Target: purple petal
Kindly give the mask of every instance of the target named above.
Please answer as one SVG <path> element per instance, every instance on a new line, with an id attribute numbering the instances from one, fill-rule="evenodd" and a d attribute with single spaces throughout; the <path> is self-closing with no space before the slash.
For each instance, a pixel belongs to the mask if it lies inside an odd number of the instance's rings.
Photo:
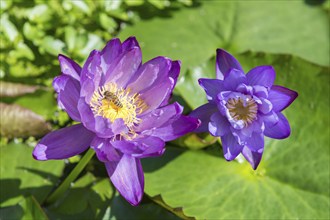
<path id="1" fill-rule="evenodd" d="M 99 51 L 95 50 L 91 52 L 84 65 L 81 72 L 81 96 L 86 97 L 86 101 L 89 102 L 93 94 L 95 89 L 99 86 L 105 73 L 103 71 L 101 67 L 101 55 Z"/>
<path id="2" fill-rule="evenodd" d="M 240 70 L 234 69 L 230 69 L 226 76 L 225 77 L 223 83 L 224 88 L 231 91 L 235 91 L 240 84 L 246 84 L 246 77 L 244 73 Z"/>
<path id="3" fill-rule="evenodd" d="M 289 123 L 285 116 L 282 113 L 278 112 L 277 114 L 278 118 L 278 122 L 275 124 L 273 124 L 265 122 L 265 130 L 264 132 L 265 136 L 272 138 L 279 139 L 283 139 L 288 137 L 289 136 L 290 136 L 291 131 Z"/>
<path id="4" fill-rule="evenodd" d="M 109 176 L 112 182 L 121 195 L 131 204 L 134 206 L 138 205 L 142 199 L 144 191 L 144 176 L 140 160 L 131 156 L 124 154 L 119 162 L 106 162 L 105 165 Z"/>
<path id="5" fill-rule="evenodd" d="M 78 124 L 69 127 L 63 128 L 59 130 L 54 131 L 44 136 L 34 149 L 33 154 L 34 158 L 38 160 L 61 159 L 68 158 L 81 153 L 86 150 L 89 146 L 91 142 L 94 137 L 94 134 L 86 129 L 82 124 Z"/>
<path id="6" fill-rule="evenodd" d="M 252 69 L 246 75 L 249 85 L 255 86 L 253 85 L 259 85 L 264 86 L 269 88 L 273 85 L 275 78 L 276 74 L 274 68 L 271 66 L 259 66 Z"/>
<path id="7" fill-rule="evenodd" d="M 208 125 L 210 121 L 211 115 L 218 111 L 217 107 L 215 104 L 211 103 L 206 103 L 208 104 L 205 104 L 192 111 L 189 116 L 199 119 L 201 121 L 201 125 L 193 132 L 208 132 Z"/>
<path id="8" fill-rule="evenodd" d="M 56 76 L 53 81 L 52 84 L 53 87 L 56 92 L 57 93 L 58 93 L 65 88 L 65 86 L 67 82 L 70 78 L 69 76 L 63 75 L 58 75 L 60 76 Z"/>
<path id="9" fill-rule="evenodd" d="M 60 64 L 61 72 L 66 75 L 70 76 L 78 81 L 80 81 L 80 77 L 81 67 L 75 62 L 69 58 L 61 54 L 58 57 L 59 62 Z"/>
<path id="10" fill-rule="evenodd" d="M 172 61 L 171 69 L 170 69 L 169 73 L 169 77 L 170 77 L 174 80 L 174 84 L 176 84 L 180 71 L 181 67 L 181 61 L 177 60 L 176 61 Z"/>
<path id="11" fill-rule="evenodd" d="M 254 86 L 253 87 L 253 94 L 260 98 L 267 98 L 268 96 L 268 92 L 267 88 L 263 86 L 256 85 Z"/>
<path id="12" fill-rule="evenodd" d="M 134 155 L 138 158 L 142 158 L 151 157 L 160 156 L 164 153 L 165 149 L 165 142 L 161 139 L 157 137 L 154 137 L 150 136 L 150 137 L 138 139 L 137 142 L 140 146 L 140 149 L 144 149 L 143 153 L 139 155 Z"/>
<path id="13" fill-rule="evenodd" d="M 247 95 L 253 95 L 253 87 L 251 86 L 249 86 L 243 83 L 242 83 L 238 85 L 236 89 L 237 92 L 240 92 Z"/>
<path id="14" fill-rule="evenodd" d="M 224 156 L 226 160 L 230 161 L 236 158 L 241 151 L 242 151 L 243 147 L 242 145 L 239 145 L 234 136 L 230 133 L 226 135 L 221 137 L 222 144 Z"/>
<path id="15" fill-rule="evenodd" d="M 143 64 L 139 69 L 127 87 L 131 90 L 131 93 L 142 93 L 147 90 L 160 84 L 166 79 L 169 77 L 169 73 L 171 66 L 171 60 L 167 58 L 163 57 L 157 57 Z"/>
<path id="16" fill-rule="evenodd" d="M 115 149 L 111 144 L 110 139 L 105 139 L 95 136 L 91 143 L 91 148 L 94 149 L 99 160 L 103 162 L 115 161 L 119 161 L 121 158 L 122 154 Z"/>
<path id="17" fill-rule="evenodd" d="M 211 117 L 208 126 L 208 128 L 210 132 L 213 136 L 217 136 L 217 137 L 226 135 L 226 134 L 230 132 L 230 126 L 231 126 L 226 117 L 221 115 L 219 112 L 215 112 Z"/>
<path id="18" fill-rule="evenodd" d="M 264 114 L 268 114 L 272 109 L 273 111 L 273 107 L 272 102 L 269 101 L 269 100 L 262 98 L 260 98 L 261 102 L 261 104 L 258 104 L 258 111 L 262 112 Z"/>
<path id="19" fill-rule="evenodd" d="M 223 82 L 222 80 L 214 79 L 208 79 L 202 78 L 198 80 L 198 81 L 201 86 L 205 91 L 207 95 L 207 99 L 210 100 L 215 100 L 217 96 L 220 92 L 224 90 Z"/>
<path id="20" fill-rule="evenodd" d="M 135 74 L 141 63 L 142 57 L 141 51 L 139 47 L 135 47 L 130 50 L 124 53 L 115 67 L 112 69 L 107 70 L 106 79 L 105 78 L 105 83 L 110 82 L 115 82 L 119 88 L 122 87 L 124 88 L 132 77 Z"/>
<path id="21" fill-rule="evenodd" d="M 145 111 L 141 113 L 141 117 L 143 115 L 145 115 L 150 112 L 159 107 L 166 97 L 167 97 L 168 93 L 170 93 L 172 92 L 173 82 L 174 84 L 173 79 L 169 78 L 167 80 L 157 86 L 150 89 L 141 94 L 140 97 L 145 103 L 148 107 Z"/>
<path id="22" fill-rule="evenodd" d="M 80 121 L 80 114 L 77 108 L 79 97 L 80 99 L 80 85 L 78 81 L 74 79 L 67 75 L 61 75 L 57 77 L 56 77 L 53 82 L 53 86 L 57 92 L 58 94 L 57 100 L 60 107 L 65 110 L 72 119 L 76 121 Z"/>
<path id="23" fill-rule="evenodd" d="M 271 112 L 265 115 L 260 115 L 260 119 L 261 117 L 262 119 L 263 120 L 265 124 L 267 124 L 268 127 L 271 126 L 275 125 L 277 122 L 278 124 L 279 118 L 276 112 L 272 111 Z"/>
<path id="24" fill-rule="evenodd" d="M 141 118 L 141 123 L 136 126 L 135 131 L 139 132 L 157 127 L 160 127 L 168 124 L 179 117 L 183 110 L 183 107 L 176 102 L 176 103 L 160 108 L 154 110 L 148 114 L 142 117 Z"/>
<path id="25" fill-rule="evenodd" d="M 284 110 L 286 108 L 297 98 L 298 94 L 298 93 L 294 91 L 284 87 L 275 85 L 273 86 L 272 86 L 269 92 L 269 96 L 268 99 L 272 102 L 273 106 L 273 110 L 277 112 Z"/>
<path id="26" fill-rule="evenodd" d="M 113 123 L 112 123 L 107 119 L 100 116 L 96 116 L 95 119 L 95 127 L 92 131 L 96 130 L 95 131 L 99 137 L 104 138 L 110 138 L 114 136 L 115 134 L 112 127 Z"/>
<path id="27" fill-rule="evenodd" d="M 111 125 L 112 131 L 115 135 L 119 134 L 127 130 L 127 126 L 122 118 L 117 118 Z"/>
<path id="28" fill-rule="evenodd" d="M 258 118 L 249 125 L 248 126 L 241 129 L 240 132 L 240 133 L 246 137 L 248 137 L 248 138 L 252 136 L 253 132 L 262 133 L 264 130 L 264 126 L 263 122 L 261 118 Z"/>
<path id="29" fill-rule="evenodd" d="M 171 89 L 172 92 L 177 82 L 178 77 L 180 72 L 181 66 L 181 62 L 179 61 L 172 61 L 171 68 L 168 74 L 168 75 L 173 81 L 173 85 Z M 163 101 L 160 106 L 164 106 L 168 104 L 170 99 L 171 99 L 172 95 L 172 93 L 168 93 L 164 100 Z"/>
<path id="30" fill-rule="evenodd" d="M 243 156 L 246 158 L 246 159 L 251 165 L 254 170 L 257 169 L 258 166 L 261 160 L 263 152 L 263 148 L 260 152 L 255 152 L 250 150 L 248 147 L 244 147 L 242 151 Z"/>
<path id="31" fill-rule="evenodd" d="M 155 136 L 160 138 L 164 141 L 171 141 L 188 133 L 193 131 L 194 130 L 200 125 L 200 121 L 197 119 L 192 117 L 181 115 L 178 119 L 173 122 L 172 124 L 152 130 L 152 136 Z"/>
<path id="32" fill-rule="evenodd" d="M 122 153 L 133 156 L 133 157 L 142 158 L 153 156 L 157 156 L 161 155 L 164 151 L 165 143 L 164 141 L 157 137 L 149 136 L 145 137 L 144 137 L 130 141 L 116 141 L 112 142 L 112 145 L 117 149 L 121 151 Z"/>
<path id="33" fill-rule="evenodd" d="M 114 38 L 108 42 L 101 52 L 101 65 L 104 72 L 106 72 L 110 65 L 115 62 L 116 58 L 122 53 L 122 46 L 120 40 L 116 38 Z"/>
<path id="34" fill-rule="evenodd" d="M 133 36 L 132 36 L 128 38 L 123 42 L 122 47 L 123 52 L 128 51 L 135 47 L 136 47 L 140 48 L 139 44 L 135 37 Z"/>
<path id="35" fill-rule="evenodd" d="M 236 69 L 244 73 L 244 72 L 239 62 L 230 54 L 224 50 L 220 49 L 217 49 L 216 64 L 216 73 L 217 79 L 223 80 L 226 76 L 228 73 L 230 69 Z"/>
<path id="36" fill-rule="evenodd" d="M 104 138 L 109 138 L 114 136 L 113 128 L 112 127 L 112 123 L 107 119 L 100 116 L 95 116 L 90 108 L 90 106 L 86 103 L 84 98 L 80 98 L 78 102 L 78 109 L 81 116 L 81 121 L 87 129 L 96 133 L 99 137 Z"/>
<path id="37" fill-rule="evenodd" d="M 246 146 L 253 151 L 259 151 L 259 150 L 264 148 L 264 137 L 263 133 L 253 132 L 250 138 L 248 138 L 246 142 Z"/>

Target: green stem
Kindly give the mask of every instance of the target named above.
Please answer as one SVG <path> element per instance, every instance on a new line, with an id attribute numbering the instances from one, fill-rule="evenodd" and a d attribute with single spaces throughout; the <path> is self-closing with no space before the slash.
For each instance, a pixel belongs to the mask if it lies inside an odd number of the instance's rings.
<path id="1" fill-rule="evenodd" d="M 73 182 L 78 176 L 85 167 L 90 160 L 93 156 L 95 152 L 94 150 L 90 148 L 79 162 L 71 172 L 66 178 L 59 186 L 46 200 L 46 204 L 49 204 L 55 202 L 70 186 L 71 182 Z"/>

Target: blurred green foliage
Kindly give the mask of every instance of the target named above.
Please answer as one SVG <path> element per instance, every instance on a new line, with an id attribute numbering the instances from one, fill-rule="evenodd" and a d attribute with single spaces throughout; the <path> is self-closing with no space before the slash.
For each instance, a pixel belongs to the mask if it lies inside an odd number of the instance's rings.
<path id="1" fill-rule="evenodd" d="M 191 218 L 202 219 L 329 218 L 329 125 L 329 11 L 330 1 L 277 1 L 155 0 L 0 0 L 0 95 L 1 101 L 0 194 L 0 219 L 168 219 Z M 146 159 L 143 164 L 146 175 L 146 195 L 140 207 L 132 207 L 115 192 L 108 179 L 103 164 L 93 159 L 70 189 L 54 204 L 44 205 L 45 198 L 71 170 L 81 157 L 75 157 L 65 161 L 40 162 L 33 160 L 31 153 L 37 137 L 51 129 L 58 129 L 74 123 L 64 111 L 58 109 L 51 84 L 54 77 L 60 72 L 57 56 L 61 52 L 82 65 L 92 49 L 100 49 L 114 36 L 123 40 L 132 35 L 136 36 L 141 45 L 144 61 L 160 55 L 182 60 L 182 69 L 173 99 L 178 101 L 185 106 L 185 113 L 206 102 L 204 91 L 198 86 L 197 79 L 203 77 L 215 77 L 215 50 L 222 47 L 237 56 L 246 71 L 257 65 L 273 65 L 277 73 L 277 83 L 298 91 L 300 95 L 291 108 L 285 112 L 292 126 L 293 135 L 286 141 L 266 140 L 264 159 L 259 169 L 254 173 L 246 163 L 227 162 L 223 159 L 218 140 L 208 135 L 188 135 L 170 143 L 166 154 L 163 158 Z"/>

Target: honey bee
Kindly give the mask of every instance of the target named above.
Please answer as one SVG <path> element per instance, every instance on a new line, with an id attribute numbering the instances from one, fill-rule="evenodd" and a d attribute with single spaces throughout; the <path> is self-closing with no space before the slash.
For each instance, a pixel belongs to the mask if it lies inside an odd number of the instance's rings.
<path id="1" fill-rule="evenodd" d="M 104 95 L 104 99 L 105 99 L 110 102 L 114 104 L 116 106 L 120 108 L 124 107 L 123 106 L 123 105 L 115 94 L 109 91 L 106 91 L 102 94 Z"/>

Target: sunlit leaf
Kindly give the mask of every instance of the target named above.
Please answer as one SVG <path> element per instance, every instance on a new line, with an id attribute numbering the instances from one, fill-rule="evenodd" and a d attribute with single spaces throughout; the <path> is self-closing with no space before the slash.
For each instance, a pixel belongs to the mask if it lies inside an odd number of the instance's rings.
<path id="1" fill-rule="evenodd" d="M 7 13 L 2 13 L 1 16 L 0 21 L 1 25 L 0 27 L 1 29 L 9 40 L 12 42 L 14 42 L 17 38 L 19 35 L 18 31 L 16 27 L 9 19 L 9 17 Z"/>
<path id="2" fill-rule="evenodd" d="M 144 0 L 124 0 L 125 4 L 127 4 L 129 6 L 136 6 L 143 5 L 144 4 Z"/>
<path id="3" fill-rule="evenodd" d="M 49 5 L 43 4 L 39 4 L 37 5 L 31 9 L 26 11 L 26 14 L 28 18 L 30 21 L 40 23 L 49 21 L 51 18 L 51 11 L 48 6 Z"/>
<path id="4" fill-rule="evenodd" d="M 81 0 L 82 1 L 71 1 L 71 3 L 81 11 L 85 12 L 86 14 L 90 14 L 91 12 L 90 8 L 89 7 L 85 2 Z"/>
<path id="5" fill-rule="evenodd" d="M 14 56 L 16 59 L 21 58 L 25 58 L 30 60 L 34 60 L 35 58 L 35 57 L 32 51 L 27 45 L 22 42 L 19 42 L 16 46 L 16 50 L 11 51 L 9 54 L 10 56 Z"/>
<path id="6" fill-rule="evenodd" d="M 30 40 L 36 44 L 40 41 L 40 37 L 41 39 L 45 34 L 43 30 L 37 26 L 32 24 L 28 22 L 26 22 L 23 27 L 23 33 L 26 38 Z"/>
<path id="7" fill-rule="evenodd" d="M 47 36 L 45 37 L 44 37 L 41 45 L 42 47 L 40 48 L 42 53 L 44 51 L 55 56 L 56 56 L 61 53 L 63 53 L 63 50 L 65 46 L 64 42 L 51 36 Z"/>

